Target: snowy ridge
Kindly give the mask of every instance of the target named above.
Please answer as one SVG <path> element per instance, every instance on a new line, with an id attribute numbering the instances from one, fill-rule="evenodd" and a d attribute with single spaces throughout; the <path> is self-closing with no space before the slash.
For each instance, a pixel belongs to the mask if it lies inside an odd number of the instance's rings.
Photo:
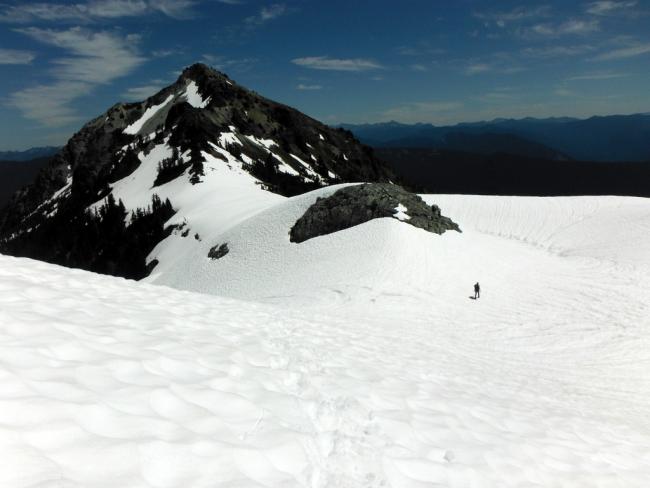
<path id="1" fill-rule="evenodd" d="M 258 180 L 242 169 L 243 163 L 221 147 L 214 144 L 210 145 L 223 159 L 218 158 L 206 152 L 201 153 L 205 172 L 200 185 L 189 185 L 186 174 L 160 186 L 153 187 L 151 183 L 155 180 L 159 161 L 171 156 L 173 149 L 167 142 L 157 145 L 146 155 L 139 153 L 140 165 L 132 174 L 110 185 L 114 198 L 123 202 L 128 212 L 149 206 L 154 193 L 162 199 L 170 198 L 174 203 L 176 213 L 165 225 L 170 226 L 178 226 L 178 230 L 174 232 L 159 245 L 150 259 L 158 259 L 157 274 L 199 244 L 200 239 L 207 233 L 216 229 L 224 229 L 278 201 L 283 200 L 281 196 L 261 190 Z M 215 209 L 227 208 L 229 212 L 215 212 Z M 103 199 L 96 202 L 92 208 L 102 205 Z"/>
<path id="2" fill-rule="evenodd" d="M 297 244 L 288 243 L 285 226 L 317 198 L 335 189 L 323 189 L 306 195 L 267 203 L 266 209 L 197 242 L 196 253 L 161 275 L 161 280 L 183 269 L 203 287 L 213 278 L 213 291 L 250 299 L 246 302 L 100 276 L 22 259 L 0 257 L 0 419 L 0 486 L 27 488 L 132 486 L 155 487 L 285 486 L 290 487 L 506 487 L 645 488 L 650 471 L 650 319 L 650 250 L 626 245 L 646 234 L 650 217 L 650 203 L 643 199 L 604 197 L 548 199 L 427 195 L 463 226 L 463 233 L 431 234 L 389 217 Z M 232 251 L 212 261 L 202 252 L 226 239 Z M 475 301 L 467 298 L 476 279 L 482 283 L 482 297 Z M 587 246 L 577 236 L 586 233 L 602 247 Z M 621 240 L 605 235 L 615 221 Z M 228 286 L 236 271 L 246 276 Z"/>

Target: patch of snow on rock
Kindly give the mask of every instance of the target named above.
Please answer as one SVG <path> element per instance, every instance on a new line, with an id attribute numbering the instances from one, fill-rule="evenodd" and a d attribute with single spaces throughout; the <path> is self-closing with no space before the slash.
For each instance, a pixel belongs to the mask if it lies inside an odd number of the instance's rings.
<path id="1" fill-rule="evenodd" d="M 161 109 L 173 100 L 174 95 L 169 95 L 166 100 L 161 103 L 162 104 L 152 106 L 146 109 L 143 115 L 138 120 L 131 124 L 122 131 L 126 134 L 135 135 L 141 130 L 145 123 L 149 120 Z"/>
<path id="2" fill-rule="evenodd" d="M 395 208 L 396 212 L 394 215 L 394 217 L 401 221 L 409 220 L 411 217 L 406 213 L 408 209 L 403 205 L 401 203 L 396 207 Z"/>
<path id="3" fill-rule="evenodd" d="M 270 148 L 278 145 L 274 140 L 270 139 L 261 139 L 251 135 L 246 135 L 245 137 L 255 144 L 262 147 L 267 148 L 265 149 L 270 150 Z"/>
<path id="4" fill-rule="evenodd" d="M 184 95 L 189 104 L 196 108 L 204 109 L 210 102 L 210 98 L 204 100 L 199 92 L 198 85 L 194 81 L 190 81 L 187 87 Z"/>
<path id="5" fill-rule="evenodd" d="M 228 145 L 242 145 L 242 143 L 239 139 L 234 132 L 224 132 L 219 135 L 219 146 L 225 147 Z"/>

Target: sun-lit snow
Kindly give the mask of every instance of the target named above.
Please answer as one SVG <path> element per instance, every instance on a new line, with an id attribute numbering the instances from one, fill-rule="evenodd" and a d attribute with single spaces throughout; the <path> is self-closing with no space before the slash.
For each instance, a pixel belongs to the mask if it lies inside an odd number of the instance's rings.
<path id="1" fill-rule="evenodd" d="M 184 96 L 188 103 L 194 107 L 202 109 L 206 107 L 210 101 L 210 97 L 204 100 L 199 92 L 198 85 L 194 81 L 190 81 L 185 91 Z"/>
<path id="2" fill-rule="evenodd" d="M 245 137 L 255 144 L 269 150 L 273 147 L 278 145 L 274 140 L 270 139 L 257 138 L 257 137 L 250 135 L 246 135 Z"/>
<path id="3" fill-rule="evenodd" d="M 400 203 L 395 209 L 396 213 L 395 213 L 394 217 L 401 221 L 408 220 L 410 220 L 411 217 L 407 214 L 408 209 L 403 205 Z"/>
<path id="4" fill-rule="evenodd" d="M 167 99 L 160 104 L 152 106 L 146 109 L 143 115 L 138 120 L 131 124 L 122 131 L 126 134 L 135 135 L 142 129 L 146 122 L 156 115 L 156 113 L 174 99 L 174 94 L 167 96 Z"/>
<path id="5" fill-rule="evenodd" d="M 293 154 L 290 154 L 291 157 L 302 165 L 305 170 L 308 174 L 310 179 L 315 180 L 313 181 L 318 181 L 321 179 L 319 174 L 312 169 L 311 165 L 310 165 L 303 160 L 297 156 Z"/>
<path id="6" fill-rule="evenodd" d="M 184 225 L 181 232 L 173 233 L 159 244 L 151 254 L 150 259 L 157 259 L 159 263 L 154 270 L 154 277 L 190 249 L 198 245 L 200 237 L 217 229 L 224 230 L 244 219 L 266 208 L 273 203 L 284 199 L 284 197 L 262 190 L 257 180 L 242 168 L 242 162 L 220 146 L 210 143 L 211 147 L 224 158 L 220 159 L 205 152 L 201 153 L 203 160 L 204 174 L 199 185 L 189 185 L 187 173 L 163 185 L 152 187 L 158 173 L 158 163 L 172 155 L 172 149 L 166 142 L 157 145 L 146 155 L 138 153 L 141 163 L 135 171 L 126 177 L 110 185 L 115 201 L 122 200 L 127 211 L 149 207 L 153 194 L 157 195 L 164 201 L 167 197 L 172 201 L 176 214 L 168 221 L 166 225 Z M 187 161 L 189 157 L 189 151 L 180 156 Z M 95 208 L 102 205 L 103 199 L 91 206 Z M 189 234 L 183 237 L 182 232 L 188 230 Z M 219 212 L 220 208 L 227 209 Z"/>
<path id="7" fill-rule="evenodd" d="M 228 145 L 242 145 L 242 143 L 237 136 L 234 131 L 230 132 L 224 132 L 219 135 L 219 144 L 224 148 Z"/>
<path id="8" fill-rule="evenodd" d="M 431 234 L 393 218 L 380 219 L 298 244 L 289 242 L 289 228 L 312 203 L 338 189 L 330 187 L 286 200 L 260 190 L 250 176 L 244 181 L 227 163 L 206 153 L 206 191 L 200 201 L 180 192 L 183 214 L 206 229 L 191 248 L 164 241 L 162 251 L 177 254 L 151 281 L 211 293 L 206 295 L 75 271 L 23 259 L 0 257 L 0 486 L 27 488 L 190 487 L 316 487 L 647 488 L 650 474 L 650 258 L 650 200 L 619 197 L 531 198 L 440 195 L 424 197 L 461 225 L 463 233 Z M 113 188 L 133 204 L 145 188 L 130 188 L 128 180 Z M 219 260 L 206 257 L 210 247 L 227 242 L 230 252 Z M 470 299 L 474 282 L 481 282 L 481 299 Z M 221 177 L 236 188 L 230 195 L 217 182 Z"/>

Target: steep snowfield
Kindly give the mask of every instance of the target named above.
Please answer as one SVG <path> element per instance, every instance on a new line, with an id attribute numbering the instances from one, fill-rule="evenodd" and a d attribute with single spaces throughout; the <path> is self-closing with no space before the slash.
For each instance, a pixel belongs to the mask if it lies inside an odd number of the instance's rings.
<path id="1" fill-rule="evenodd" d="M 205 233 L 212 229 L 225 229 L 284 199 L 284 197 L 261 189 L 258 181 L 242 168 L 242 161 L 236 159 L 221 147 L 213 145 L 228 161 L 218 159 L 210 154 L 202 152 L 204 173 L 199 184 L 191 185 L 188 181 L 188 170 L 180 177 L 159 186 L 151 186 L 157 175 L 159 162 L 172 155 L 172 149 L 166 142 L 156 145 L 148 154 L 138 153 L 141 163 L 135 171 L 126 177 L 110 185 L 115 199 L 122 201 L 128 211 L 146 207 L 151 204 L 152 195 L 158 195 L 162 200 L 169 198 L 173 200 L 176 213 L 166 224 L 175 225 L 179 228 L 163 241 L 150 259 L 156 258 L 159 262 L 154 271 L 154 276 L 164 271 L 191 249 L 199 244 Z M 97 207 L 103 204 L 105 200 L 100 200 L 93 205 Z"/>
<path id="2" fill-rule="evenodd" d="M 535 198 L 427 196 L 464 229 L 436 236 L 394 219 L 382 219 L 298 244 L 288 242 L 289 227 L 316 198 L 334 190 L 326 189 L 298 197 L 267 202 L 229 226 L 219 225 L 152 280 L 223 296 L 217 297 L 73 271 L 27 260 L 0 257 L 0 486 L 15 487 L 382 487 L 527 487 L 646 488 L 650 474 L 650 246 L 644 245 L 650 224 L 650 200 L 617 197 Z M 214 262 L 206 256 L 210 247 L 227 241 L 231 252 Z M 480 300 L 468 299 L 476 280 L 483 286 Z M 221 215 L 238 208 L 234 201 Z"/>

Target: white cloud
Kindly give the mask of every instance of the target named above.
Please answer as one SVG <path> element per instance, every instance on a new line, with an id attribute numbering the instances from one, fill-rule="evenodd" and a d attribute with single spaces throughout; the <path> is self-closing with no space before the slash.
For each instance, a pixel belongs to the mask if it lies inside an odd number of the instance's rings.
<path id="1" fill-rule="evenodd" d="M 492 22 L 499 27 L 505 27 L 507 24 L 512 23 L 539 18 L 548 17 L 551 11 L 550 7 L 545 5 L 532 8 L 528 7 L 518 7 L 512 10 L 506 12 L 490 13 L 474 13 L 475 17 L 484 21 L 487 23 Z"/>
<path id="2" fill-rule="evenodd" d="M 163 85 L 158 83 L 154 83 L 148 85 L 129 88 L 121 95 L 126 99 L 130 101 L 141 101 L 146 99 L 155 94 L 165 87 Z"/>
<path id="3" fill-rule="evenodd" d="M 182 53 L 182 50 L 178 49 L 159 49 L 157 50 L 153 50 L 150 54 L 155 58 L 164 58 Z"/>
<path id="4" fill-rule="evenodd" d="M 586 20 L 576 19 L 572 19 L 559 24 L 544 23 L 546 24 L 537 24 L 520 32 L 526 37 L 558 37 L 568 35 L 583 35 L 599 31 L 600 25 L 597 19 Z"/>
<path id="5" fill-rule="evenodd" d="M 36 56 L 34 54 L 28 51 L 10 49 L 6 49 L 0 48 L 0 65 L 10 65 L 30 64 Z"/>
<path id="6" fill-rule="evenodd" d="M 465 68 L 465 73 L 468 75 L 473 75 L 486 72 L 491 70 L 492 69 L 490 65 L 486 63 L 474 63 L 472 64 L 471 64 Z"/>
<path id="7" fill-rule="evenodd" d="M 284 15 L 288 12 L 288 7 L 284 4 L 273 4 L 269 6 L 261 8 L 258 14 L 249 17 L 245 19 L 245 23 L 249 25 L 254 26 L 260 25 L 275 19 Z"/>
<path id="8" fill-rule="evenodd" d="M 202 61 L 221 71 L 242 72 L 248 71 L 256 65 L 259 59 L 255 58 L 245 58 L 233 59 L 222 56 L 207 54 L 201 55 Z"/>
<path id="9" fill-rule="evenodd" d="M 628 1 L 616 1 L 607 0 L 603 1 L 596 1 L 588 4 L 587 7 L 586 12 L 593 15 L 599 15 L 601 16 L 621 13 L 636 6 L 638 2 L 634 0 Z"/>
<path id="10" fill-rule="evenodd" d="M 527 58 L 538 58 L 542 59 L 553 58 L 568 57 L 580 55 L 595 50 L 594 46 L 586 44 L 580 45 L 558 46 L 534 47 L 525 48 L 520 51 L 522 55 Z"/>
<path id="11" fill-rule="evenodd" d="M 593 58 L 594 61 L 604 61 L 624 59 L 646 54 L 650 52 L 650 43 L 643 43 L 612 50 L 601 54 Z"/>
<path id="12" fill-rule="evenodd" d="M 578 75 L 567 78 L 567 81 L 594 80 L 602 80 L 615 79 L 629 76 L 629 74 L 623 73 L 600 72 L 598 73 L 589 73 L 581 75 Z"/>
<path id="13" fill-rule="evenodd" d="M 15 23 L 28 23 L 38 21 L 80 22 L 90 22 L 94 20 L 111 19 L 140 16 L 158 12 L 173 18 L 183 18 L 191 15 L 191 7 L 197 3 L 193 0 L 90 0 L 84 3 L 53 3 L 49 2 L 35 3 L 23 3 L 19 5 L 4 6 L 0 13 L 0 22 Z"/>
<path id="14" fill-rule="evenodd" d="M 82 119 L 70 105 L 75 100 L 90 93 L 93 86 L 87 83 L 61 81 L 50 85 L 39 85 L 21 90 L 10 94 L 8 98 L 8 103 L 19 110 L 24 117 L 38 122 L 45 126 L 51 127 L 64 126 Z"/>
<path id="15" fill-rule="evenodd" d="M 132 48 L 139 42 L 139 35 L 129 35 L 122 37 L 115 33 L 105 31 L 95 32 L 78 27 L 65 30 L 43 29 L 30 27 L 16 30 L 40 42 L 61 48 L 69 52 L 73 56 L 56 59 L 52 62 L 55 66 L 53 72 L 57 78 L 68 81 L 80 81 L 100 84 L 109 82 L 116 78 L 126 75 L 145 60 Z"/>
<path id="16" fill-rule="evenodd" d="M 52 60 L 52 83 L 27 88 L 8 95 L 9 104 L 19 109 L 25 117 L 38 121 L 45 125 L 51 126 L 64 125 L 79 118 L 70 106 L 71 102 L 91 93 L 95 86 L 108 83 L 131 72 L 146 60 L 138 54 L 136 47 L 140 37 L 132 35 L 122 36 L 112 32 L 94 32 L 78 27 L 65 30 L 42 29 L 31 27 L 15 30 L 40 42 L 58 47 L 68 52 L 69 56 Z"/>
<path id="17" fill-rule="evenodd" d="M 411 70 L 417 72 L 425 72 L 429 71 L 428 67 L 427 66 L 422 64 L 416 63 L 417 64 L 412 64 L 410 67 Z"/>
<path id="18" fill-rule="evenodd" d="M 463 107 L 462 103 L 454 101 L 430 101 L 428 102 L 419 102 L 407 103 L 387 110 L 379 114 L 379 121 L 391 121 L 393 120 L 405 123 L 429 122 L 433 120 L 444 120 Z"/>
<path id="19" fill-rule="evenodd" d="M 302 84 L 298 84 L 295 89 L 307 91 L 312 90 L 320 90 L 323 88 L 322 85 L 313 84 L 313 85 Z"/>
<path id="20" fill-rule="evenodd" d="M 306 68 L 320 70 L 345 71 L 355 72 L 382 69 L 383 67 L 374 61 L 367 59 L 356 58 L 352 59 L 338 59 L 325 56 L 318 56 L 316 57 L 312 57 L 294 58 L 291 62 L 295 64 Z"/>
<path id="21" fill-rule="evenodd" d="M 505 101 L 510 101 L 517 98 L 518 96 L 507 91 L 492 91 L 494 92 L 489 92 L 481 96 L 477 97 L 478 100 L 485 103 L 502 103 Z"/>
<path id="22" fill-rule="evenodd" d="M 558 96 L 563 97 L 575 96 L 575 93 L 563 87 L 557 87 L 553 92 L 554 94 Z"/>

